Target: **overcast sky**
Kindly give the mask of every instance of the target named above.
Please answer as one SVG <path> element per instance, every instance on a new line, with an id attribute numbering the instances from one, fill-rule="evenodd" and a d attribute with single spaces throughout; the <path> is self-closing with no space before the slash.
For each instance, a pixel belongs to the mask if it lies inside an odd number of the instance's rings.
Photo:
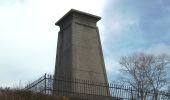
<path id="1" fill-rule="evenodd" d="M 0 86 L 13 86 L 18 85 L 21 80 L 21 84 L 26 84 L 26 82 L 36 79 L 45 73 L 54 73 L 55 60 L 57 43 L 57 38 L 59 27 L 55 26 L 55 22 L 59 19 L 72 8 L 93 14 L 103 17 L 98 23 L 102 44 L 104 55 L 105 63 L 109 80 L 115 80 L 119 75 L 119 60 L 121 56 L 127 55 L 134 52 L 138 52 L 142 51 L 147 52 L 151 52 L 156 54 L 165 53 L 170 54 L 170 0 L 0 0 Z"/>

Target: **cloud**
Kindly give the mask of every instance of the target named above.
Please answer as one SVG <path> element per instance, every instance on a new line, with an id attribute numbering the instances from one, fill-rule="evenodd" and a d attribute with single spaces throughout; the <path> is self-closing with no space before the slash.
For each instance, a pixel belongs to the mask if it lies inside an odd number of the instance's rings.
<path id="1" fill-rule="evenodd" d="M 170 51 L 169 53 L 170 49 L 170 45 L 168 45 L 165 43 L 158 43 L 160 44 L 156 44 L 149 46 L 151 47 L 147 49 L 147 52 L 152 53 L 158 55 L 162 54 L 166 54 L 170 55 Z"/>
<path id="2" fill-rule="evenodd" d="M 107 76 L 110 82 L 110 80 L 116 80 L 117 80 L 117 79 L 120 75 L 119 76 L 120 67 L 119 62 L 112 59 L 114 58 L 110 57 L 112 58 L 106 57 L 105 60 L 105 64 L 107 67 L 106 68 Z"/>
<path id="3" fill-rule="evenodd" d="M 135 51 L 153 51 L 156 53 L 164 51 L 165 53 L 169 52 L 170 48 L 170 28 L 169 30 L 170 22 L 169 18 L 170 16 L 170 0 L 139 0 L 141 1 L 133 0 L 111 0 L 107 1 L 101 0 L 87 0 L 83 1 L 77 0 L 34 0 L 0 0 L 0 17 L 1 15 L 0 24 L 0 67 L 0 79 L 4 81 L 0 82 L 4 86 L 12 86 L 12 84 L 17 84 L 21 80 L 31 80 L 42 75 L 45 72 L 49 73 L 53 73 L 55 64 L 55 60 L 57 40 L 57 33 L 60 29 L 53 24 L 60 18 L 69 10 L 73 8 L 97 15 L 102 16 L 101 20 L 98 24 L 101 36 L 105 60 L 109 79 L 116 79 L 119 75 L 119 66 L 118 62 L 120 57 L 126 55 Z"/>
<path id="4" fill-rule="evenodd" d="M 170 28 L 169 30 L 170 22 L 170 1 L 168 0 L 139 0 L 141 1 L 133 0 L 113 0 L 107 2 L 103 10 L 103 14 L 102 25 L 103 25 L 102 32 L 102 38 L 104 39 L 102 43 L 103 44 L 103 48 L 104 54 L 106 61 L 106 67 L 110 66 L 107 62 L 111 61 L 116 62 L 118 62 L 121 56 L 124 56 L 130 54 L 134 52 L 147 51 L 152 51 L 156 53 L 160 53 L 161 52 L 165 53 L 169 53 L 170 49 Z M 116 65 L 113 64 L 112 68 L 116 70 L 112 72 L 114 73 L 118 70 L 115 68 L 120 66 Z M 110 70 L 110 68 L 107 69 Z"/>
<path id="5" fill-rule="evenodd" d="M 20 80 L 28 82 L 28 81 L 36 79 L 45 73 L 49 73 L 53 74 L 55 65 L 55 60 L 57 43 L 57 39 L 59 28 L 53 24 L 58 20 L 66 13 L 72 8 L 94 14 L 100 15 L 102 7 L 104 0 L 96 1 L 98 0 L 92 0 L 94 1 L 88 0 L 83 1 L 77 0 L 0 0 L 0 17 L 1 15 L 0 24 L 0 72 L 1 86 L 12 86 L 18 84 Z M 93 4 L 99 2 L 95 6 L 95 8 Z"/>
<path id="6" fill-rule="evenodd" d="M 0 0 L 0 6 L 8 6 L 6 5 L 10 6 L 18 3 L 20 4 L 23 4 L 27 2 L 27 0 Z"/>

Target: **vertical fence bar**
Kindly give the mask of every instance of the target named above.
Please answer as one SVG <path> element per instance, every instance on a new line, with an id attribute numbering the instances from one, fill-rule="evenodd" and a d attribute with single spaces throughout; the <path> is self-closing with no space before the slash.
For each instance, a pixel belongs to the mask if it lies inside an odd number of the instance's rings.
<path id="1" fill-rule="evenodd" d="M 134 99 L 133 96 L 133 91 L 131 86 L 130 90 L 131 88 L 131 96 L 132 100 Z"/>
<path id="2" fill-rule="evenodd" d="M 45 85 L 44 83 L 45 87 L 44 85 L 45 93 L 46 95 L 46 88 L 47 90 L 46 85 L 46 78 L 47 80 L 46 76 L 46 72 L 45 74 L 45 78 L 44 76 L 45 82 L 44 81 Z"/>

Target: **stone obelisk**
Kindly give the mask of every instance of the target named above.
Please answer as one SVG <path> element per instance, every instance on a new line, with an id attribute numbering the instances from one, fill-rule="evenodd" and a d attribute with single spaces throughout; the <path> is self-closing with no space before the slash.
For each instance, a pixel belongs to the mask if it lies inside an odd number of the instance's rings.
<path id="1" fill-rule="evenodd" d="M 60 29 L 58 36 L 57 54 L 56 56 L 55 75 L 54 74 L 55 79 L 59 79 L 63 80 L 68 79 L 66 80 L 71 80 L 76 78 L 82 80 L 87 80 L 96 81 L 104 83 L 107 83 L 107 79 L 104 61 L 101 44 L 98 28 L 96 24 L 101 18 L 98 16 L 83 12 L 73 9 L 72 9 L 67 13 L 58 21 L 57 21 L 55 25 L 59 25 Z M 62 84 L 60 84 L 54 81 L 54 90 L 57 90 L 57 88 L 65 88 L 67 87 L 62 87 Z M 69 85 L 70 89 L 72 88 L 71 84 Z"/>

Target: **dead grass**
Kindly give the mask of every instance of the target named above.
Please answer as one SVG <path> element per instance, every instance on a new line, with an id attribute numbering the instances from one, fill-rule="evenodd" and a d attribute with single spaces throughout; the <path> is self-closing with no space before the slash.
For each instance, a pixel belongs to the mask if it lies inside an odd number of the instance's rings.
<path id="1" fill-rule="evenodd" d="M 67 100 L 63 97 L 56 97 L 49 95 L 38 93 L 34 93 L 30 91 L 20 90 L 3 89 L 1 87 L 0 92 L 0 100 Z"/>

